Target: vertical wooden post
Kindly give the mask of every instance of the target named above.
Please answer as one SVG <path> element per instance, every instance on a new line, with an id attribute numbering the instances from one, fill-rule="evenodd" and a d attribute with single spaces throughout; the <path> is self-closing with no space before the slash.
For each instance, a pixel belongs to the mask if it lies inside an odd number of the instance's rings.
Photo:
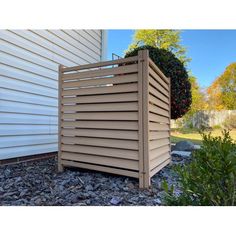
<path id="1" fill-rule="evenodd" d="M 172 78 L 168 77 L 169 85 L 169 156 L 171 161 L 171 137 L 170 139 L 171 135 L 171 79 Z"/>
<path id="2" fill-rule="evenodd" d="M 144 188 L 144 168 L 143 149 L 143 106 L 143 71 L 142 73 L 143 65 L 143 51 L 139 51 L 138 54 L 138 133 L 139 145 L 138 143 L 139 149 L 139 186 L 140 188 Z"/>
<path id="3" fill-rule="evenodd" d="M 62 74 L 62 65 L 59 65 L 58 83 L 58 171 L 61 172 L 64 170 L 63 165 L 61 163 L 61 103 L 62 87 L 62 80 L 61 82 Z"/>
<path id="4" fill-rule="evenodd" d="M 149 150 L 149 51 L 147 50 L 143 50 L 143 60 L 142 64 L 143 66 L 142 71 L 143 77 L 142 75 L 143 93 L 143 142 L 143 150 L 144 168 L 144 188 L 146 188 L 150 187 L 151 182 L 150 181 L 150 169 Z"/>

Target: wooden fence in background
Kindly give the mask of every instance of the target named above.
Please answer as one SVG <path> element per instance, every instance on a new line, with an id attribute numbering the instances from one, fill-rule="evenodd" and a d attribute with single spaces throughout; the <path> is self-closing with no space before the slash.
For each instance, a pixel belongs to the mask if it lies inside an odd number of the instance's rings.
<path id="1" fill-rule="evenodd" d="M 58 160 L 59 170 L 62 171 L 64 166 L 71 166 L 94 170 L 138 178 L 141 188 L 150 187 L 150 178 L 170 161 L 170 82 L 151 60 L 148 55 L 148 51 L 144 50 L 139 52 L 138 56 L 110 61 L 72 67 L 64 67 L 60 66 L 59 71 L 59 153 Z"/>

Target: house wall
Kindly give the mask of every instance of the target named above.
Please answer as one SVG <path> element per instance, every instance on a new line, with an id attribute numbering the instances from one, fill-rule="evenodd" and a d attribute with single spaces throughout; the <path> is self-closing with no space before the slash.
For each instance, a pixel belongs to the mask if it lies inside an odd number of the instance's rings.
<path id="1" fill-rule="evenodd" d="M 97 62 L 105 58 L 106 39 L 104 38 L 106 35 L 105 31 L 99 30 L 0 30 L 0 160 L 3 159 L 57 151 L 57 140 L 58 88 L 58 65 L 72 66 Z"/>

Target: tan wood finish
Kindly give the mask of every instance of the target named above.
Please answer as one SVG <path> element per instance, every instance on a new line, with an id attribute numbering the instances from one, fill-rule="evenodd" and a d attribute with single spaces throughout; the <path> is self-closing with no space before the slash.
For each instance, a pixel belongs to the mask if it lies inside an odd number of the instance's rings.
<path id="1" fill-rule="evenodd" d="M 138 103 L 136 102 L 129 102 L 125 103 L 114 103 L 96 104 L 88 104 L 70 105 L 65 105 L 62 107 L 62 111 L 64 112 L 75 111 L 137 111 L 138 109 Z"/>
<path id="2" fill-rule="evenodd" d="M 100 129 L 125 130 L 138 130 L 138 126 L 137 122 L 133 121 L 90 121 L 92 120 L 88 121 L 82 120 L 80 121 L 62 121 L 61 126 L 64 128 L 68 127 L 73 128 L 83 128 L 96 129 Z M 169 126 L 166 127 L 168 128 L 163 130 L 169 130 Z M 163 128 L 165 128 L 164 126 Z"/>
<path id="3" fill-rule="evenodd" d="M 152 140 L 150 142 L 150 150 L 151 150 L 161 147 L 165 145 L 169 145 L 169 139 L 167 138 L 162 138 L 164 139 Z"/>
<path id="4" fill-rule="evenodd" d="M 124 102 L 137 101 L 138 99 L 138 94 L 137 92 L 133 93 L 133 92 L 131 93 L 126 93 L 122 94 L 122 96 L 119 94 L 106 94 L 96 95 L 84 96 L 70 97 L 66 97 L 62 98 L 62 104 L 76 103 L 79 104 L 86 104 L 90 103 L 95 104 L 99 103 L 116 102 Z"/>
<path id="5" fill-rule="evenodd" d="M 151 182 L 150 178 L 162 168 L 170 162 L 170 81 L 149 58 L 148 50 L 139 51 L 138 56 L 129 58 L 71 67 L 66 68 L 61 66 L 59 72 L 59 144 L 58 169 L 63 171 L 63 166 L 71 166 L 139 178 L 139 188 L 148 188 Z"/>
<path id="6" fill-rule="evenodd" d="M 168 138 L 169 136 L 169 131 L 150 131 L 150 140 L 160 139 L 164 138 Z"/>
<path id="7" fill-rule="evenodd" d="M 93 137 L 110 138 L 121 139 L 134 140 L 138 140 L 138 132 L 136 131 L 130 131 L 116 130 L 118 131 L 110 130 L 105 130 L 97 129 L 99 130 L 93 129 L 64 129 L 66 128 L 62 129 L 62 135 L 65 136 L 74 136 L 89 137 Z"/>
<path id="8" fill-rule="evenodd" d="M 155 71 L 151 68 L 149 68 L 150 76 L 154 79 L 160 84 L 164 87 L 162 88 L 165 88 L 168 92 L 168 84 L 164 81 L 162 79 L 159 75 L 155 73 Z"/>
<path id="9" fill-rule="evenodd" d="M 63 165 L 68 166 L 78 167 L 81 168 L 93 170 L 104 172 L 120 175 L 129 176 L 129 177 L 138 178 L 138 173 L 133 171 L 124 170 L 122 169 L 114 168 L 103 166 L 87 164 L 79 162 L 72 161 L 62 160 Z"/>
<path id="10" fill-rule="evenodd" d="M 72 67 L 62 68 L 62 72 L 66 72 L 77 71 L 86 69 L 90 69 L 100 67 L 115 65 L 118 65 L 123 63 L 136 62 L 138 59 L 138 57 L 136 56 L 132 57 L 130 57 L 128 58 L 115 60 L 111 61 L 107 61 L 96 63 L 89 64 L 83 65 Z"/>
<path id="11" fill-rule="evenodd" d="M 68 160 L 83 162 L 109 166 L 116 167 L 133 170 L 138 170 L 138 163 L 136 160 L 132 160 L 117 158 L 112 158 L 105 156 L 94 155 L 84 154 L 69 152 L 64 152 L 62 151 L 61 155 L 61 159 Z"/>
<path id="12" fill-rule="evenodd" d="M 159 114 L 168 118 L 169 118 L 169 112 L 154 105 L 150 104 L 149 107 L 150 112 L 157 114 Z"/>
<path id="13" fill-rule="evenodd" d="M 137 90 L 137 84 L 123 84 L 119 85 L 115 85 L 99 87 L 86 88 L 82 89 L 73 89 L 63 90 L 62 92 L 62 96 L 63 96 L 70 95 L 68 96 L 77 95 L 86 95 L 101 94 L 105 94 L 130 92 L 136 92 Z"/>
<path id="14" fill-rule="evenodd" d="M 171 159 L 170 161 L 170 158 L 167 159 L 153 169 L 152 169 L 150 173 L 150 177 L 151 177 L 161 170 L 163 168 L 170 163 Z"/>
<path id="15" fill-rule="evenodd" d="M 150 161 L 150 167 L 151 171 L 153 169 L 164 162 L 165 161 L 169 159 L 170 159 L 169 153 L 167 152 L 161 155 L 156 158 L 155 158 Z"/>
<path id="16" fill-rule="evenodd" d="M 149 101 L 150 103 L 155 105 L 159 107 L 168 111 L 169 111 L 169 105 L 163 102 L 162 101 L 151 94 L 149 94 Z"/>
<path id="17" fill-rule="evenodd" d="M 138 141 L 136 140 L 129 140 L 115 139 L 105 138 L 81 137 L 69 137 L 63 136 L 61 140 L 62 144 L 77 144 L 90 146 L 107 147 L 123 149 L 134 150 L 139 150 L 138 145 Z"/>
<path id="18" fill-rule="evenodd" d="M 144 161 L 144 153 L 143 145 L 144 141 L 143 132 L 143 72 L 142 74 L 143 68 L 143 52 L 139 50 L 138 55 L 138 99 L 138 144 L 139 150 L 138 148 L 139 154 L 139 187 L 142 188 L 143 188 L 145 184 L 145 180 Z"/>
<path id="19" fill-rule="evenodd" d="M 63 151 L 79 153 L 95 155 L 109 156 L 114 157 L 121 158 L 125 159 L 138 160 L 138 151 L 120 149 L 114 148 L 101 147 L 97 147 L 89 146 L 91 147 L 80 145 L 68 145 L 62 144 L 61 148 L 62 150 Z"/>
<path id="20" fill-rule="evenodd" d="M 100 77 L 104 76 L 122 74 L 129 73 L 133 73 L 137 72 L 137 64 L 132 64 L 134 65 L 130 65 L 118 67 L 113 68 L 101 69 L 94 70 L 82 72 L 70 74 L 65 74 L 62 79 L 63 81 L 77 79 L 89 78 L 96 77 Z"/>
<path id="21" fill-rule="evenodd" d="M 161 84 L 158 83 L 155 79 L 150 76 L 149 77 L 149 81 L 152 86 L 156 88 L 155 89 L 159 90 L 159 91 L 167 97 L 169 97 L 169 92 L 165 89 L 163 88 Z"/>
<path id="22" fill-rule="evenodd" d="M 169 145 L 167 145 L 169 144 L 165 145 L 161 147 L 150 150 L 150 160 L 154 159 L 160 156 L 161 154 L 166 153 L 169 151 Z"/>
<path id="23" fill-rule="evenodd" d="M 169 124 L 170 123 L 169 118 L 159 115 L 155 114 L 150 112 L 149 117 L 150 115 L 150 120 L 149 118 L 150 121 L 164 123 Z"/>
<path id="24" fill-rule="evenodd" d="M 151 94 L 158 98 L 167 104 L 169 103 L 169 98 L 165 96 L 153 87 L 151 85 L 149 88 Z"/>
<path id="25" fill-rule="evenodd" d="M 137 75 L 135 74 L 131 74 L 129 75 L 119 76 L 103 78 L 97 78 L 93 79 L 81 80 L 73 82 L 69 82 L 63 83 L 62 88 L 70 88 L 81 87 L 96 86 L 111 84 L 121 84 L 126 83 L 124 84 L 135 82 L 137 82 Z"/>
<path id="26" fill-rule="evenodd" d="M 145 172 L 144 179 L 144 188 L 148 188 L 149 187 L 151 183 L 150 176 L 150 168 L 149 149 L 149 134 L 150 136 L 149 128 L 148 123 L 149 125 L 149 120 L 151 119 L 149 109 L 149 92 L 150 88 L 149 83 L 149 52 L 146 50 L 143 51 L 143 68 L 142 72 L 143 76 L 142 80 L 143 86 L 143 92 L 142 90 L 143 96 L 143 141 L 144 139 L 143 148 L 144 168 L 144 174 Z"/>
<path id="27" fill-rule="evenodd" d="M 138 120 L 138 113 L 136 112 L 106 112 L 108 113 L 102 112 L 83 112 L 79 113 L 66 113 L 68 114 L 63 113 L 62 115 L 62 119 L 68 119 L 85 120 L 122 120 L 133 121 Z"/>
<path id="28" fill-rule="evenodd" d="M 61 162 L 61 137 L 62 139 L 61 130 L 61 110 L 62 106 L 61 103 L 62 95 L 61 97 L 62 85 L 61 81 L 62 75 L 62 65 L 59 65 L 58 71 L 58 171 L 61 172 L 63 171 L 63 166 Z"/>
<path id="29" fill-rule="evenodd" d="M 169 131 L 170 127 L 168 124 L 162 124 L 154 122 L 149 122 L 149 127 L 150 131 Z"/>

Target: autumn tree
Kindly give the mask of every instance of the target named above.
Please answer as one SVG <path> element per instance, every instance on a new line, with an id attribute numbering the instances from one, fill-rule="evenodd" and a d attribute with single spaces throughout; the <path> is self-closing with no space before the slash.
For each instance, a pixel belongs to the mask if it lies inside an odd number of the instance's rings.
<path id="1" fill-rule="evenodd" d="M 180 44 L 181 40 L 180 36 L 181 32 L 180 30 L 136 30 L 134 35 L 133 42 L 129 47 L 128 51 L 129 51 L 140 46 L 146 45 L 163 49 L 167 50 L 173 53 L 179 60 L 185 64 L 190 60 L 186 55 L 186 48 L 184 47 Z"/>
<path id="2" fill-rule="evenodd" d="M 219 111 L 224 109 L 224 106 L 222 102 L 222 95 L 220 86 L 219 81 L 217 78 L 208 88 L 207 90 L 208 100 L 208 104 L 207 106 L 208 110 L 215 110 Z"/>
<path id="3" fill-rule="evenodd" d="M 180 123 L 185 124 L 183 125 L 188 126 L 192 125 L 192 119 L 197 112 L 201 111 L 206 110 L 207 106 L 206 95 L 202 89 L 200 87 L 197 81 L 196 77 L 190 75 L 189 80 L 191 84 L 191 88 L 192 102 L 189 111 L 184 115 L 180 121 Z"/>
<path id="4" fill-rule="evenodd" d="M 192 115 L 199 111 L 207 109 L 206 108 L 206 102 L 204 94 L 201 90 L 201 89 L 197 81 L 196 77 L 192 76 L 189 77 L 189 78 L 191 85 L 192 103 L 190 109 L 188 113 Z"/>
<path id="5" fill-rule="evenodd" d="M 226 68 L 222 75 L 221 75 L 217 78 L 216 79 L 208 89 L 208 93 L 209 99 L 210 109 L 221 110 L 223 109 L 234 110 L 236 109 L 236 63 L 233 63 L 226 67 Z"/>

